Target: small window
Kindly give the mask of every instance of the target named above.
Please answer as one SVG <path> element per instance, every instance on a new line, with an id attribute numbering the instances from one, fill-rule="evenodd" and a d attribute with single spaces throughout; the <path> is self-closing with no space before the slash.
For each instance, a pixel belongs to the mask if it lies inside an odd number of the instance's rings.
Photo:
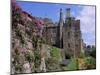
<path id="1" fill-rule="evenodd" d="M 70 28 L 71 26 L 71 19 L 69 19 L 68 24 Z"/>
<path id="2" fill-rule="evenodd" d="M 78 37 L 78 34 L 75 34 L 75 37 Z"/>
<path id="3" fill-rule="evenodd" d="M 68 42 L 68 48 L 70 48 L 70 44 Z"/>
<path id="4" fill-rule="evenodd" d="M 71 22 L 69 22 L 69 27 L 71 27 Z"/>
<path id="5" fill-rule="evenodd" d="M 77 43 L 75 46 L 78 47 Z"/>
<path id="6" fill-rule="evenodd" d="M 54 29 L 51 30 L 53 31 L 51 32 L 56 33 L 56 30 Z"/>
<path id="7" fill-rule="evenodd" d="M 68 32 L 68 38 L 70 38 L 70 32 Z"/>

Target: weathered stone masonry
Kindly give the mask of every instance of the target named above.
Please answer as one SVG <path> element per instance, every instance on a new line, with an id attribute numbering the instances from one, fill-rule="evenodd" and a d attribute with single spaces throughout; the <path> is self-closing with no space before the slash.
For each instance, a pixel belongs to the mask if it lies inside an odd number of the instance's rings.
<path id="1" fill-rule="evenodd" d="M 64 59 L 68 57 L 66 56 L 73 57 L 79 57 L 81 54 L 83 46 L 82 44 L 83 44 L 81 33 L 80 26 L 80 20 L 75 19 L 75 17 L 72 17 L 70 12 L 70 8 L 66 9 L 66 17 L 64 21 L 63 17 L 63 13 L 61 8 L 60 11 L 60 18 L 57 26 L 51 25 L 53 26 L 45 26 L 44 29 L 44 36 L 47 41 L 47 43 L 55 46 L 61 48 L 62 52 L 63 50 L 63 54 L 62 54 Z"/>

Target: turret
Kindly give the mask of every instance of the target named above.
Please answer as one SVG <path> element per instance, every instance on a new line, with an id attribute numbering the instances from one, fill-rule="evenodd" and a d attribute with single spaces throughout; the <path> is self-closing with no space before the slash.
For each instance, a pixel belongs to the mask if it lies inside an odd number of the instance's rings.
<path id="1" fill-rule="evenodd" d="M 63 13 L 61 8 L 60 10 L 60 14 L 58 27 L 58 33 L 57 37 L 58 35 L 58 40 L 57 41 L 59 45 L 58 45 L 61 49 L 62 45 L 62 39 L 63 27 Z"/>
<path id="2" fill-rule="evenodd" d="M 67 18 L 71 17 L 70 8 L 67 8 L 66 11 L 66 18 Z"/>
<path id="3" fill-rule="evenodd" d="M 60 16 L 59 23 L 62 24 L 63 24 L 63 13 L 61 8 L 60 11 Z"/>
<path id="4" fill-rule="evenodd" d="M 68 28 L 72 27 L 73 23 L 74 23 L 75 17 L 74 18 L 71 14 L 71 12 L 70 8 L 67 8 L 66 10 L 66 14 L 64 27 L 66 28 L 67 26 Z"/>

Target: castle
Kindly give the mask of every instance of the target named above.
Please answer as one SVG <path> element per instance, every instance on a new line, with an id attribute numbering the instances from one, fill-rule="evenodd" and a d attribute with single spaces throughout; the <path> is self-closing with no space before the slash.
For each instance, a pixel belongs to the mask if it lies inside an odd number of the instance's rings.
<path id="1" fill-rule="evenodd" d="M 67 8 L 66 11 L 66 17 L 64 21 L 63 17 L 63 13 L 61 8 L 60 11 L 60 16 L 59 20 L 58 25 L 53 25 L 47 26 L 47 24 L 44 28 L 44 36 L 47 42 L 47 44 L 50 44 L 57 47 L 61 49 L 62 53 L 64 59 L 66 59 L 70 57 L 81 57 L 79 56 L 83 53 L 81 52 L 85 52 L 83 50 L 83 43 L 82 36 L 80 28 L 80 20 L 75 19 L 75 17 L 72 17 L 70 12 L 70 8 Z"/>

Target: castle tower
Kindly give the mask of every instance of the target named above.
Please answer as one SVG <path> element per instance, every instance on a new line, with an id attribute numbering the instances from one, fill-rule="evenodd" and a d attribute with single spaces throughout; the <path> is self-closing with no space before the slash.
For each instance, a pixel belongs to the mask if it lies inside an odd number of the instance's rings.
<path id="1" fill-rule="evenodd" d="M 63 13 L 61 8 L 60 11 L 60 18 L 59 22 L 60 32 L 60 43 L 62 39 L 62 34 L 63 22 Z"/>
<path id="2" fill-rule="evenodd" d="M 78 56 L 76 57 L 81 57 L 79 56 L 83 53 L 84 55 L 83 45 L 82 36 L 81 35 L 80 24 L 80 20 L 75 20 L 75 25 L 74 23 L 75 28 L 75 32 L 74 37 L 75 35 L 74 39 L 75 37 L 75 51 L 76 49 L 75 54 Z"/>
<path id="3" fill-rule="evenodd" d="M 67 10 L 66 8 L 66 16 L 64 25 L 63 34 L 63 46 L 65 53 L 65 58 L 72 57 L 80 57 L 81 54 L 83 50 L 82 49 L 82 40 L 80 26 L 80 20 L 76 20 L 75 18 L 71 16 L 70 9 L 69 7 Z"/>
<path id="4" fill-rule="evenodd" d="M 63 28 L 62 30 L 63 26 L 63 13 L 61 8 L 60 11 L 60 16 L 58 25 L 58 29 L 57 38 L 58 36 L 57 43 L 59 48 L 62 48 L 63 44 L 62 46 L 63 42 L 62 44 L 63 40 L 62 42 L 62 37 L 63 33 L 62 35 L 63 31 L 62 32 Z"/>
<path id="5" fill-rule="evenodd" d="M 70 8 L 69 8 L 67 9 L 66 10 L 66 16 L 64 25 L 63 34 L 63 46 L 65 53 L 65 57 L 66 59 L 70 57 L 75 57 L 75 45 L 74 32 L 73 28 L 74 26 L 74 22 L 75 18 L 73 17 L 71 17 L 71 15 Z"/>
<path id="6" fill-rule="evenodd" d="M 63 21 L 63 13 L 61 8 L 60 11 L 60 17 L 59 21 L 62 25 Z"/>

